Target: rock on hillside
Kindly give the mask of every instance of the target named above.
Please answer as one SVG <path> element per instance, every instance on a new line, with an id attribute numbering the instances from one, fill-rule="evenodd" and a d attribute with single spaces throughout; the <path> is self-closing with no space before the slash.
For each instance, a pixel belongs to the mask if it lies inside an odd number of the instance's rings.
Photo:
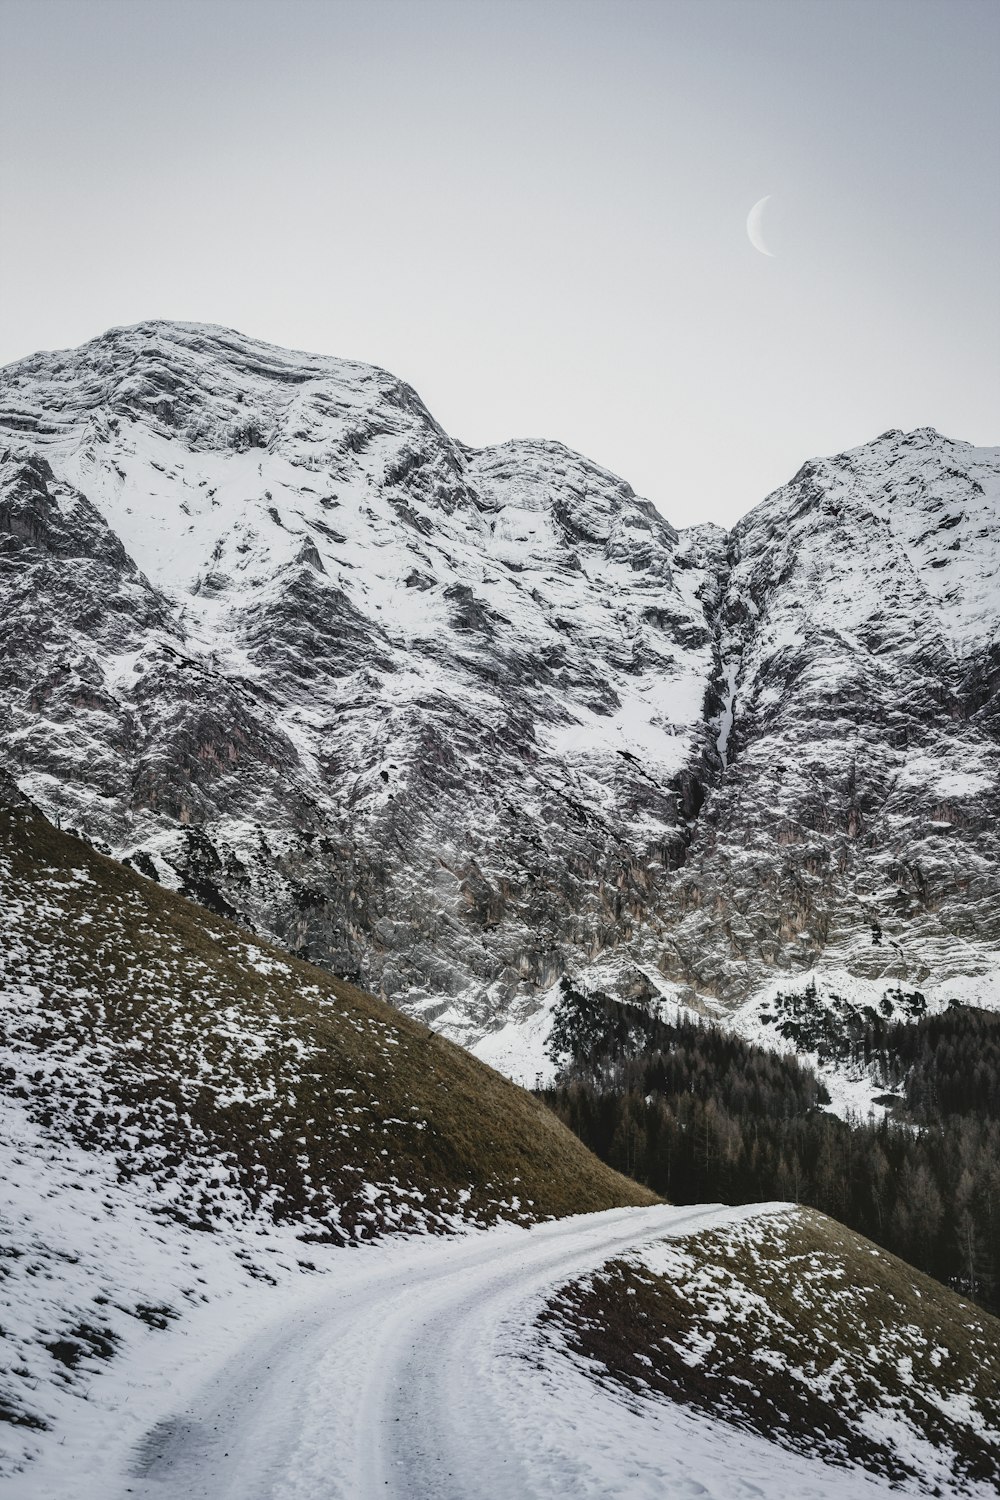
<path id="1" fill-rule="evenodd" d="M 817 965 L 873 981 L 892 978 L 912 986 L 995 976 L 1000 930 L 1000 634 L 1000 463 L 997 455 L 922 432 L 888 434 L 859 450 L 808 465 L 733 530 L 718 628 L 720 658 L 730 697 L 720 743 L 726 765 L 713 791 L 677 892 L 683 916 L 662 968 L 731 1003 L 770 977 Z"/>

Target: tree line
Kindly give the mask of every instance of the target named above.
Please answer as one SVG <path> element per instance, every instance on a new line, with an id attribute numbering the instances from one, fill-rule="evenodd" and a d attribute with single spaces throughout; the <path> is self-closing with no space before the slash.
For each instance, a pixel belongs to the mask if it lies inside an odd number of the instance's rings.
<path id="1" fill-rule="evenodd" d="M 677 1203 L 719 1200 L 736 1203 L 771 1199 L 790 1200 L 820 1209 L 991 1310 L 1000 1312 L 1000 1017 L 965 1007 L 909 1022 L 879 1023 L 876 1034 L 851 1038 L 851 1056 L 868 1063 L 877 1082 L 901 1089 L 907 1116 L 875 1122 L 842 1121 L 822 1108 L 830 1096 L 815 1074 L 794 1057 L 777 1055 L 694 1018 L 667 1023 L 599 994 L 585 995 L 564 979 L 549 1046 L 561 1070 L 555 1086 L 540 1092 L 549 1106 L 600 1158 Z"/>
<path id="2" fill-rule="evenodd" d="M 996 1121 L 1000 1118 L 1000 1014 L 956 1004 L 944 1012 L 915 1021 L 869 1024 L 847 1050 L 847 1059 L 866 1068 L 882 1087 L 900 1092 L 908 1115 L 919 1123 L 932 1124 L 948 1115 L 976 1115 Z"/>

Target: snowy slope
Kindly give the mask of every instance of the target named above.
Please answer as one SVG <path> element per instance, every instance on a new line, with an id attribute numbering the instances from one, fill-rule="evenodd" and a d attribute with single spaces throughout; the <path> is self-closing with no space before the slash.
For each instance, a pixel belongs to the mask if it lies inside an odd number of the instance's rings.
<path id="1" fill-rule="evenodd" d="M 535 1101 L 435 1034 L 60 834 L 0 781 L 0 1136 L 3 1164 L 0 1204 L 0 1473 L 5 1493 L 27 1500 L 94 1500 L 123 1495 L 192 1497 L 443 1496 L 502 1495 L 686 1494 L 697 1480 L 708 1495 L 783 1495 L 788 1484 L 815 1498 L 886 1492 L 861 1472 L 830 1469 L 808 1452 L 781 1453 L 763 1436 L 720 1427 L 720 1413 L 647 1406 L 594 1382 L 595 1369 L 554 1340 L 540 1317 L 558 1288 L 628 1251 L 663 1257 L 663 1235 L 695 1242 L 756 1218 L 767 1208 L 629 1208 L 650 1196 L 601 1165 Z M 927 1327 L 956 1316 L 954 1295 L 940 1288 L 928 1301 Z M 966 1387 L 946 1368 L 955 1435 L 966 1421 Z M 533 1221 L 585 1207 L 606 1210 L 526 1229 Z M 911 1347 L 906 1329 L 895 1336 L 901 1359 Z"/>
<path id="2" fill-rule="evenodd" d="M 555 1292 L 541 1315 L 555 1350 L 589 1366 L 606 1389 L 615 1390 L 654 1429 L 664 1409 L 676 1420 L 676 1408 L 723 1418 L 740 1455 L 747 1435 L 756 1433 L 783 1449 L 841 1467 L 845 1494 L 866 1494 L 859 1467 L 903 1494 L 993 1494 L 1000 1479 L 1000 1323 L 941 1290 L 904 1263 L 810 1209 L 735 1212 L 633 1250 Z M 784 1494 L 811 1493 L 814 1477 L 772 1451 L 770 1480 L 761 1487 L 769 1495 L 779 1474 Z M 732 1483 L 757 1481 L 746 1468 Z"/>
<path id="3" fill-rule="evenodd" d="M 853 452 L 810 463 L 728 534 L 709 526 L 678 533 L 623 481 L 554 442 L 517 441 L 474 452 L 447 436 L 408 386 L 372 367 L 275 349 L 221 329 L 160 322 L 112 332 L 75 351 L 37 355 L 0 373 L 0 588 L 7 631 L 0 666 L 0 762 L 44 809 L 145 870 L 372 989 L 526 1078 L 539 1070 L 545 997 L 564 972 L 587 986 L 720 1014 L 825 970 L 888 989 L 904 984 L 980 1000 L 1000 974 L 997 709 L 1000 454 L 924 432 L 890 433 Z"/>
<path id="4" fill-rule="evenodd" d="M 557 1288 L 624 1254 L 654 1265 L 670 1258 L 675 1239 L 689 1261 L 700 1237 L 763 1223 L 770 1209 L 659 1208 L 569 1218 L 528 1231 L 507 1227 L 460 1239 L 329 1252 L 317 1274 L 284 1277 L 278 1288 L 249 1283 L 237 1270 L 185 1324 L 149 1337 L 131 1358 L 94 1383 L 86 1410 L 36 1466 L 7 1486 L 13 1500 L 117 1500 L 117 1496 L 292 1500 L 463 1500 L 482 1493 L 492 1500 L 618 1494 L 633 1499 L 697 1494 L 717 1500 L 779 1500 L 793 1492 L 811 1500 L 842 1500 L 899 1493 L 854 1465 L 834 1467 L 678 1406 L 639 1400 L 594 1379 L 597 1370 L 567 1356 L 536 1321 Z M 940 1495 L 986 1495 L 989 1490 L 943 1477 Z"/>
<path id="5" fill-rule="evenodd" d="M 389 1234 L 426 1234 L 651 1201 L 654 1196 L 599 1164 L 538 1102 L 426 1028 L 116 864 L 49 825 L 28 806 L 4 806 L 0 780 L 0 1480 L 87 1421 L 91 1391 L 121 1359 L 154 1360 L 157 1336 L 170 1325 L 186 1330 L 191 1310 L 260 1284 L 287 1284 L 329 1262 L 330 1247 L 359 1245 Z"/>

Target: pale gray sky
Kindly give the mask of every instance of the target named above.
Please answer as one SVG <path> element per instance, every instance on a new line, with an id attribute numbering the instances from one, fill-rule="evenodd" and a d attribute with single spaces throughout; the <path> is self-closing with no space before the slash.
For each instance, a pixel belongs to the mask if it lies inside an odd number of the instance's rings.
<path id="1" fill-rule="evenodd" d="M 477 445 L 519 435 L 556 437 L 623 474 L 674 522 L 732 521 L 811 456 L 859 443 L 892 426 L 934 425 L 952 436 L 1000 443 L 1000 7 L 991 0 L 571 0 L 340 0 L 0 0 L 0 364 L 40 348 L 74 345 L 114 325 L 160 316 L 223 323 L 281 344 L 372 361 L 411 381 L 449 432 Z M 749 207 L 766 193 L 770 260 L 753 250 L 744 229 Z"/>

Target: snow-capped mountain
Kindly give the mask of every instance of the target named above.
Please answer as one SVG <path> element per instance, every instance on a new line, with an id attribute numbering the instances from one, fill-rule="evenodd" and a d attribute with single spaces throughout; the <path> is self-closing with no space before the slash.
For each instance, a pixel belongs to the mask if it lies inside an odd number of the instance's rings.
<path id="1" fill-rule="evenodd" d="M 622 480 L 556 443 L 526 440 L 473 451 L 447 436 L 407 385 L 370 366 L 278 350 L 219 328 L 156 322 L 110 333 L 73 352 L 34 355 L 0 373 L 1 764 L 43 810 L 156 877 L 372 989 L 522 1075 L 545 1028 L 545 998 L 565 972 L 593 988 L 738 1014 L 746 1030 L 778 989 L 820 982 L 866 998 L 917 987 L 932 999 L 1000 999 L 1000 641 L 1000 454 L 923 431 L 888 433 L 855 451 L 809 464 L 729 533 L 709 525 L 678 532 Z"/>

